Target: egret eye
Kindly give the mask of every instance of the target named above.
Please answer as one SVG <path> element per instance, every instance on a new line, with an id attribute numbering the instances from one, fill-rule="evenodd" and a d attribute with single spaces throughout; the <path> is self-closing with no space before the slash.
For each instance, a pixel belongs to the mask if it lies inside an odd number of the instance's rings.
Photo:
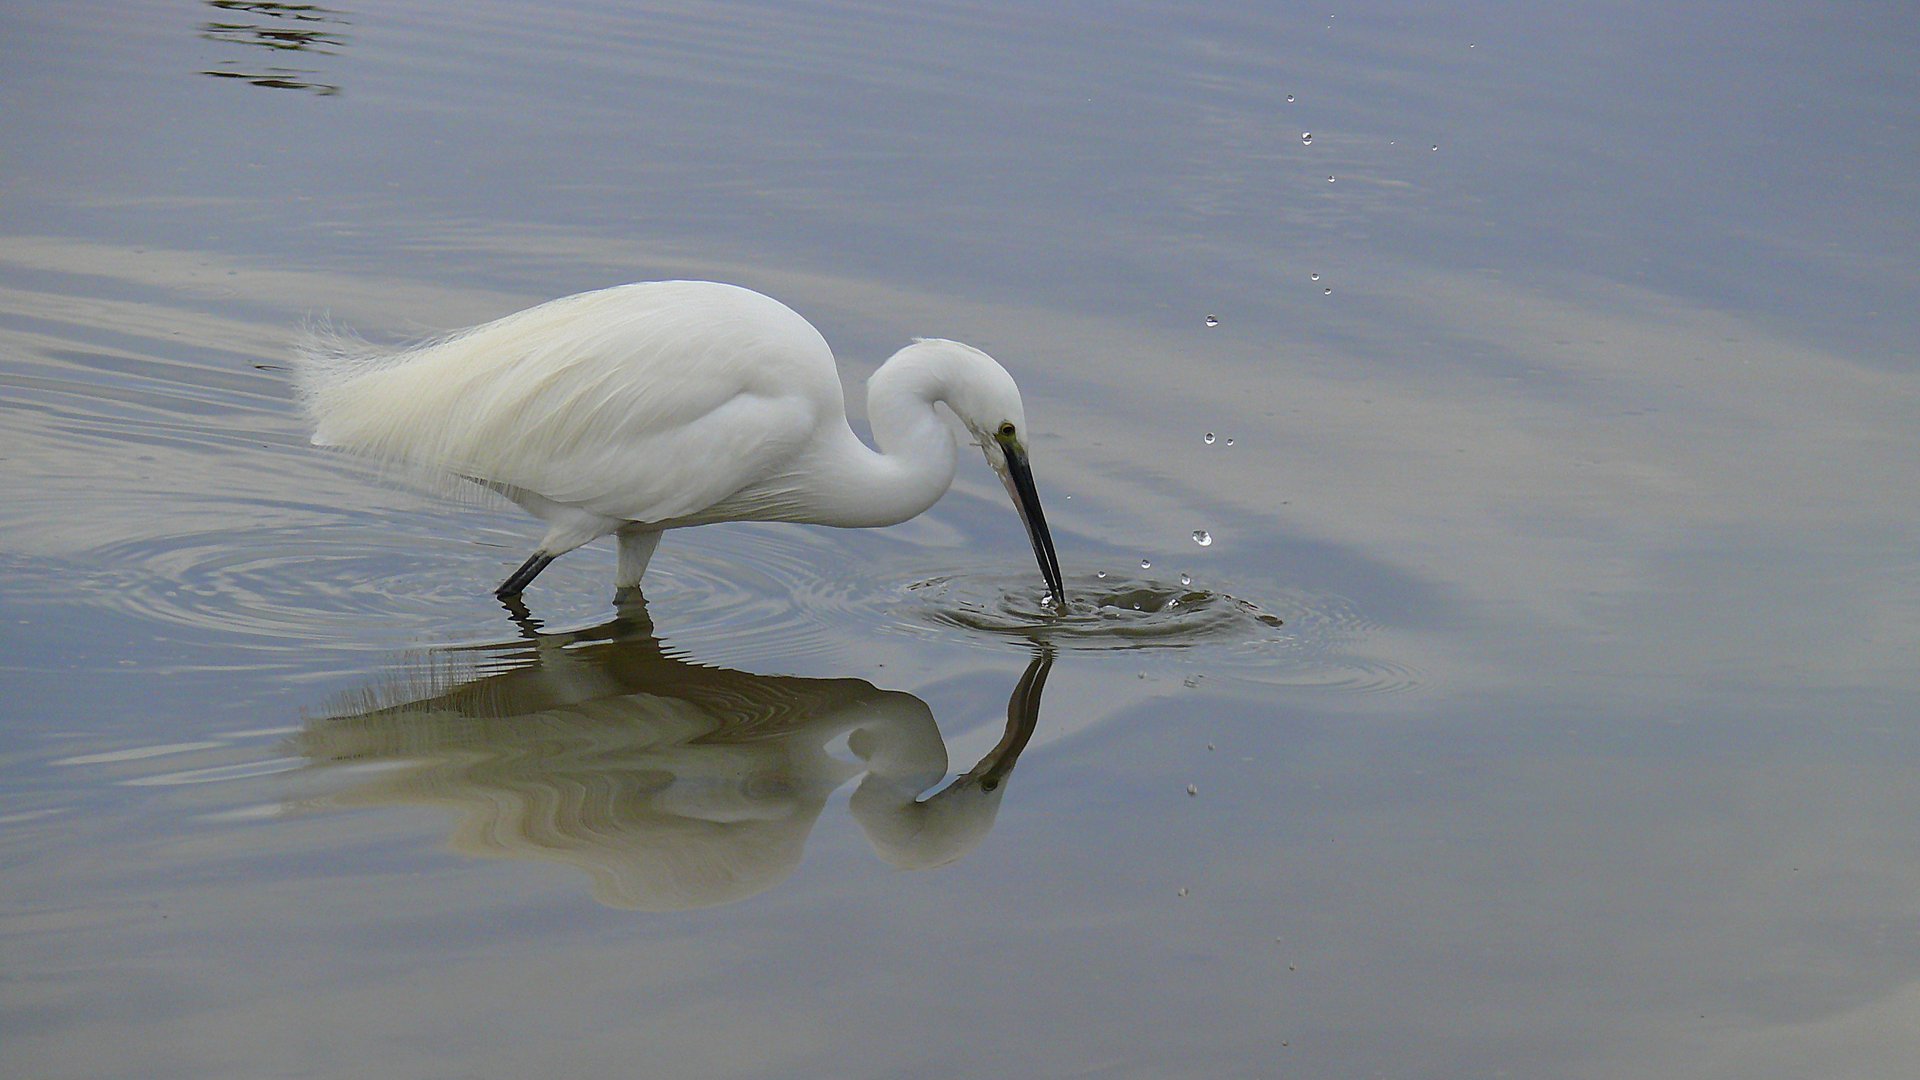
<path id="1" fill-rule="evenodd" d="M 1011 421 L 1002 423 L 998 430 L 998 436 L 1005 438 L 1012 438 L 1015 434 L 1015 426 Z"/>

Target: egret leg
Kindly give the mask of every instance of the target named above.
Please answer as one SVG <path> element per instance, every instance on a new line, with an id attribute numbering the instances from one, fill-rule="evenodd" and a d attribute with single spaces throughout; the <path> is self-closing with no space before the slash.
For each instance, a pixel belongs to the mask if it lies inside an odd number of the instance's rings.
<path id="1" fill-rule="evenodd" d="M 660 540 L 662 530 L 628 526 L 618 530 L 618 557 L 616 575 L 616 589 L 624 589 L 638 586 Z"/>
<path id="2" fill-rule="evenodd" d="M 533 494 L 516 490 L 508 492 L 518 503 L 547 522 L 549 529 L 541 541 L 538 550 L 496 589 L 495 596 L 502 599 L 518 595 L 555 559 L 597 538 L 615 532 L 621 523 L 578 508 L 555 503 Z"/>
<path id="3" fill-rule="evenodd" d="M 504 600 L 510 597 L 517 597 L 557 556 L 542 551 L 536 553 L 527 560 L 495 590 L 496 598 Z"/>

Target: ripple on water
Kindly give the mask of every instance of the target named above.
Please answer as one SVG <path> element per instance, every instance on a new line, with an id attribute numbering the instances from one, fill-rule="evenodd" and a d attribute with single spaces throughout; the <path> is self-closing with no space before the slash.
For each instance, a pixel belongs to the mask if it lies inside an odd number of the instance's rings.
<path id="1" fill-rule="evenodd" d="M 730 525 L 669 532 L 647 576 L 645 593 L 671 651 L 688 653 L 707 663 L 783 666 L 802 656 L 842 656 L 860 629 L 883 621 L 873 601 L 878 587 L 871 564 L 855 557 L 838 531 L 782 525 Z M 598 581 L 609 581 L 610 567 L 597 567 Z"/>
<path id="2" fill-rule="evenodd" d="M 87 553 L 107 568 L 46 578 L 42 586 L 77 592 L 98 604 L 150 622 L 217 632 L 234 646 L 267 652 L 301 652 L 316 645 L 376 650 L 494 625 L 503 618 L 490 589 L 518 557 L 507 514 L 443 515 L 345 516 L 326 521 L 318 510 L 294 506 L 281 521 L 257 521 L 226 529 L 213 517 L 202 532 L 155 524 L 144 535 L 122 538 Z M 871 588 L 846 583 L 858 580 L 822 533 L 797 529 L 725 527 L 673 536 L 649 575 L 647 592 L 666 633 L 712 660 L 734 662 L 840 651 L 844 636 L 833 631 L 871 611 Z M 543 621 L 599 618 L 612 594 L 613 555 L 604 542 L 550 567 L 527 597 L 528 606 Z M 479 547 L 461 533 L 488 525 L 501 539 Z"/>
<path id="3" fill-rule="evenodd" d="M 1077 650 L 1187 650 L 1204 648 L 1238 675 L 1264 682 L 1318 686 L 1356 693 L 1394 692 L 1413 688 L 1422 680 L 1415 669 L 1370 653 L 1370 633 L 1377 628 L 1345 597 L 1284 593 L 1260 605 L 1218 590 L 1109 573 L 1105 576 L 1081 575 L 1066 581 L 1068 600 L 1063 611 L 1055 611 L 1025 575 L 955 574 L 924 578 L 899 590 L 893 605 L 896 615 L 926 627 L 964 630 L 989 640 L 1019 639 Z"/>
<path id="4" fill-rule="evenodd" d="M 944 575 L 915 582 L 904 589 L 906 613 L 930 624 L 1092 649 L 1159 647 L 1182 648 L 1213 641 L 1272 641 L 1284 627 L 1283 619 L 1224 593 L 1136 578 L 1082 576 L 1066 582 L 1068 597 L 1063 610 L 1055 610 L 1024 576 Z"/>
<path id="5" fill-rule="evenodd" d="M 357 522 L 288 524 L 237 535 L 221 530 L 142 538 L 105 547 L 99 555 L 116 569 L 90 593 L 110 607 L 154 621 L 233 635 L 256 647 L 285 648 L 356 640 L 370 626 L 407 622 L 474 601 L 474 584 L 445 573 L 436 576 L 419 572 L 421 539 Z"/>

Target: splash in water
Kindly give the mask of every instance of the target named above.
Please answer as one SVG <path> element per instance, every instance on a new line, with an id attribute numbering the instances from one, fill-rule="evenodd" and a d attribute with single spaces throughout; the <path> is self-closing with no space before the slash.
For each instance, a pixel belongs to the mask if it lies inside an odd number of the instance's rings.
<path id="1" fill-rule="evenodd" d="M 995 576 L 940 576 L 916 582 L 905 590 L 912 614 L 922 621 L 1086 649 L 1159 647 L 1180 649 L 1212 641 L 1243 643 L 1277 640 L 1284 621 L 1251 603 L 1221 593 L 1193 587 L 1109 574 L 1083 575 L 1067 583 L 1068 601 L 1057 612 L 1023 581 Z"/>

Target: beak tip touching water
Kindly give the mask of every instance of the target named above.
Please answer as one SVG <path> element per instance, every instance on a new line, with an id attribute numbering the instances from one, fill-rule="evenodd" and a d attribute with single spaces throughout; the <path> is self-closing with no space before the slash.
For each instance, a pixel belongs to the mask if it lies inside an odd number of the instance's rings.
<path id="1" fill-rule="evenodd" d="M 1026 454 L 1022 449 L 1009 445 L 1006 449 L 1006 470 L 1003 478 L 1028 534 L 1052 603 L 1057 607 L 1065 601 L 1064 587 L 1055 548 L 1043 513 Z"/>

